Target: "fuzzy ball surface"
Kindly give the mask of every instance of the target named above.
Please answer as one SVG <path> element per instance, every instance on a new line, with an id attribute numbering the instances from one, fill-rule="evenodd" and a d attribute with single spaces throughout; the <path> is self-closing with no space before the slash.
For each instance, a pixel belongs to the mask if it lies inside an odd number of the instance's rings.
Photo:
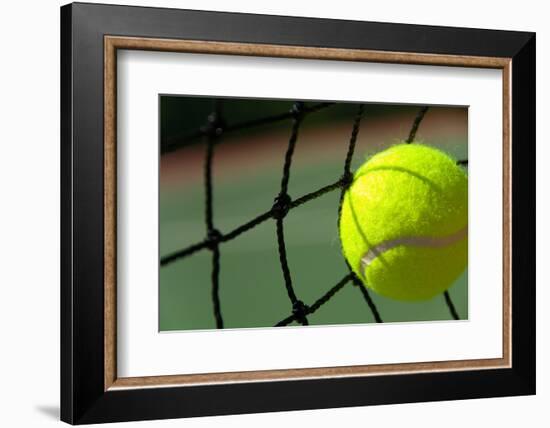
<path id="1" fill-rule="evenodd" d="M 467 267 L 468 249 L 468 179 L 465 170 L 444 152 L 424 144 L 412 143 L 395 145 L 375 155 L 362 165 L 355 174 L 353 182 L 344 195 L 339 225 L 340 236 L 343 253 L 351 268 L 367 287 L 386 297 L 404 301 L 427 300 L 447 290 Z"/>

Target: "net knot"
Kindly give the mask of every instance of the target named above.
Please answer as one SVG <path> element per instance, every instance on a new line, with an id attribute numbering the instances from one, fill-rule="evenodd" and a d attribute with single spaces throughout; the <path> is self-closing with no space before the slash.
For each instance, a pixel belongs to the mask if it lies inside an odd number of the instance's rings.
<path id="1" fill-rule="evenodd" d="M 342 184 L 342 187 L 345 189 L 349 188 L 350 186 L 353 182 L 353 173 L 350 171 L 346 171 L 342 176 L 340 180 Z"/>
<path id="2" fill-rule="evenodd" d="M 208 249 L 212 250 L 219 244 L 223 236 L 221 232 L 216 229 L 212 229 L 208 232 L 206 241 Z"/>
<path id="3" fill-rule="evenodd" d="M 304 319 L 305 319 L 306 316 L 308 312 L 309 308 L 303 301 L 299 300 L 297 300 L 297 301 L 293 303 L 292 312 L 293 316 L 294 315 L 295 319 L 300 321 Z"/>
<path id="4" fill-rule="evenodd" d="M 290 111 L 290 112 L 295 120 L 299 119 L 303 116 L 304 112 L 304 108 L 305 106 L 304 102 L 298 101 L 293 104 L 293 105 Z"/>
<path id="5" fill-rule="evenodd" d="M 272 207 L 272 215 L 274 219 L 281 219 L 285 217 L 290 209 L 290 206 L 292 201 L 290 197 L 287 193 L 281 193 L 275 198 L 274 203 Z"/>
<path id="6" fill-rule="evenodd" d="M 214 112 L 209 115 L 207 120 L 207 124 L 201 127 L 201 131 L 206 135 L 213 137 L 217 137 L 221 136 L 226 126 L 226 124 L 220 114 Z"/>

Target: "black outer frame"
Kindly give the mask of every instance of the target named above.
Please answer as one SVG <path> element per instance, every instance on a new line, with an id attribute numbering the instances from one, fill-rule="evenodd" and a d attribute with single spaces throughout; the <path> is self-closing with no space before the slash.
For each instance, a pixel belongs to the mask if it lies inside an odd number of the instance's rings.
<path id="1" fill-rule="evenodd" d="M 338 407 L 535 394 L 535 33 L 320 19 L 76 3 L 61 7 L 61 420 L 75 424 Z M 512 368 L 349 378 L 323 379 L 104 391 L 103 194 L 103 35 L 110 35 L 325 47 L 440 54 L 505 57 L 512 58 L 512 300 Z"/>

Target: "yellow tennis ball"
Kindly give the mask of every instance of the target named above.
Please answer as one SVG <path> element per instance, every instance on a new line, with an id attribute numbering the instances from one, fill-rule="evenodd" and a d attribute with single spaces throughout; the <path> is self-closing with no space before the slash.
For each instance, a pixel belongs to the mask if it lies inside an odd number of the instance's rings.
<path id="1" fill-rule="evenodd" d="M 344 195 L 339 225 L 340 236 L 343 252 L 351 268 L 367 287 L 384 296 L 399 300 L 411 301 L 429 299 L 449 288 L 467 266 L 468 228 L 468 181 L 466 173 L 455 161 L 440 150 L 421 144 L 413 143 L 396 145 L 374 156 L 361 166 L 355 174 L 353 182 Z"/>

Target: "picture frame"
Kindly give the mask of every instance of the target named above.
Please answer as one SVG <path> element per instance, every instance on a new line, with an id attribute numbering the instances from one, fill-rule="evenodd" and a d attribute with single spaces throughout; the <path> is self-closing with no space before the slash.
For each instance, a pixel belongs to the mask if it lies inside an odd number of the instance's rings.
<path id="1" fill-rule="evenodd" d="M 61 420 L 77 424 L 400 403 L 535 394 L 535 33 L 517 32 L 199 11 L 74 3 L 61 7 Z M 373 63 L 496 69 L 502 71 L 502 158 L 495 161 L 502 166 L 502 258 L 502 357 L 382 364 L 332 366 L 134 377 L 117 376 L 117 189 L 117 52 L 122 50 L 338 61 L 345 63 Z"/>

